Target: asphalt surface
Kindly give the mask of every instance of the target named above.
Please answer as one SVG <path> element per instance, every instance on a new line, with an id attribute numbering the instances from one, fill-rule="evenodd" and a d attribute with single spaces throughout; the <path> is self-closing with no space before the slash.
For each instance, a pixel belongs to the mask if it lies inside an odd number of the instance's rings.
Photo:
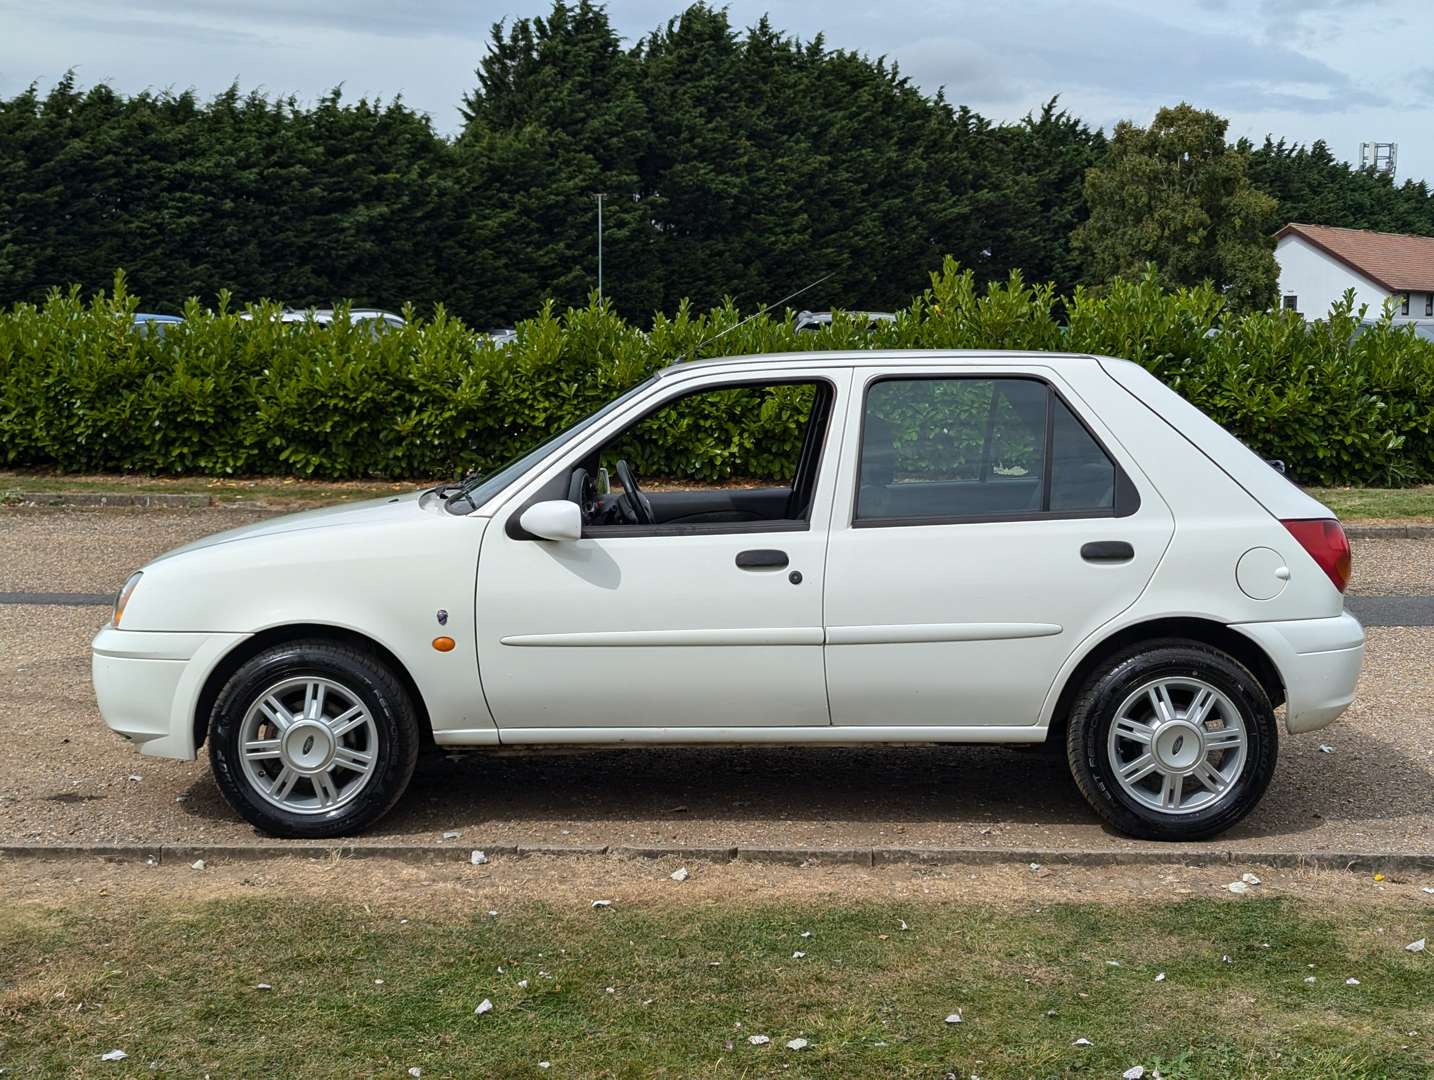
<path id="1" fill-rule="evenodd" d="M 366 843 L 452 844 L 457 848 L 510 844 L 717 847 L 902 847 L 1153 850 L 1157 847 L 1118 836 L 1097 824 L 1069 780 L 1063 760 L 1037 751 L 993 747 L 779 748 L 620 749 L 585 753 L 463 754 L 426 758 L 400 805 L 363 839 Z M 109 615 L 100 604 L 11 603 L 0 605 L 0 843 L 243 844 L 262 840 L 224 805 L 203 758 L 193 764 L 144 758 L 102 727 L 89 681 L 89 641 Z M 1321 732 L 1283 740 L 1275 780 L 1257 812 L 1211 846 L 1248 851 L 1429 852 L 1434 843 L 1434 628 L 1376 626 L 1370 630 L 1366 666 L 1356 703 L 1338 724 Z M 132 569 L 175 544 L 264 516 L 252 510 L 209 509 L 182 511 L 0 511 L 0 592 L 112 595 Z M 1434 540 L 1357 541 L 1352 608 L 1381 596 L 1434 598 Z"/>

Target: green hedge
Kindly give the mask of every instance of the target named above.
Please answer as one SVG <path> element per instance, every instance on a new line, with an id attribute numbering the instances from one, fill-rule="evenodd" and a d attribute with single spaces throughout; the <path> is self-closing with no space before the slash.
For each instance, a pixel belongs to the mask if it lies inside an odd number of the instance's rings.
<path id="1" fill-rule="evenodd" d="M 137 304 L 118 275 L 114 292 L 84 302 L 74 290 L 0 313 L 0 460 L 11 466 L 46 466 L 72 471 L 424 478 L 492 468 L 528 448 L 538 435 L 562 428 L 742 317 L 732 307 L 658 317 L 646 334 L 597 303 L 559 313 L 550 306 L 520 326 L 516 345 L 497 350 L 442 310 L 378 337 L 344 322 L 329 328 L 279 323 L 273 307 L 256 306 L 246 320 L 222 301 L 213 314 L 190 302 L 185 321 L 161 336 L 135 333 L 130 321 Z M 761 316 L 705 347 L 703 355 L 839 348 L 1009 348 L 1100 352 L 1137 360 L 1265 456 L 1284 458 L 1304 482 L 1396 485 L 1434 480 L 1434 346 L 1385 321 L 1356 335 L 1360 315 L 1344 302 L 1314 325 L 1289 312 L 1233 315 L 1212 289 L 1165 291 L 1150 277 L 1058 299 L 1049 286 L 1027 287 L 1018 276 L 982 291 L 950 260 L 892 324 L 872 327 L 843 318 L 818 333 L 795 333 L 790 317 Z M 799 396 L 744 397 L 741 409 L 694 410 L 665 431 L 661 444 L 634 448 L 635 466 L 649 476 L 761 477 L 781 474 L 798 434 Z"/>

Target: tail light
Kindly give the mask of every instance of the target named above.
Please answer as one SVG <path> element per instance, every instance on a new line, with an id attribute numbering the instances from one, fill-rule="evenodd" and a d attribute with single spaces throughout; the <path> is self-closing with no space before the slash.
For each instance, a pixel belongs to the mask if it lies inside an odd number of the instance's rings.
<path id="1" fill-rule="evenodd" d="M 1338 590 L 1344 592 L 1349 582 L 1352 566 L 1351 550 L 1343 529 L 1336 519 L 1301 519 L 1285 520 L 1281 522 L 1304 549 L 1325 572 Z"/>

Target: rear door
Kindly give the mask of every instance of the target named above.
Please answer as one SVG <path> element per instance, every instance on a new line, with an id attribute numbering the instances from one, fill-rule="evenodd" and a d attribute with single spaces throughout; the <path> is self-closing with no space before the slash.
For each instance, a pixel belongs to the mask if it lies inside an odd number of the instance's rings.
<path id="1" fill-rule="evenodd" d="M 1173 533 L 1169 510 L 1110 433 L 1051 368 L 997 366 L 940 370 L 868 369 L 855 376 L 841 471 L 828 549 L 825 609 L 828 692 L 835 726 L 966 726 L 1021 728 L 1036 724 L 1044 698 L 1063 662 L 1086 636 L 1134 602 L 1150 578 Z"/>

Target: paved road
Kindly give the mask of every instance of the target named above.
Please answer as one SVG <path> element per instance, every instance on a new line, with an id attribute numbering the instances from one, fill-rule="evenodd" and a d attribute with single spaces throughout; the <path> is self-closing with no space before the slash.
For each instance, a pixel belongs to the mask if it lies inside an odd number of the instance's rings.
<path id="1" fill-rule="evenodd" d="M 366 841 L 437 844 L 445 830 L 462 830 L 456 845 L 512 844 L 664 846 L 947 847 L 1006 849 L 1150 848 L 1109 833 L 1096 823 L 1072 786 L 1060 757 L 996 747 L 777 748 L 620 749 L 572 756 L 559 753 L 471 754 L 426 759 L 409 794 Z M 110 597 L 131 570 L 170 546 L 257 517 L 253 512 L 207 511 L 0 512 L 0 588 L 11 602 L 0 604 L 0 843 L 248 843 L 259 838 L 224 806 L 203 759 L 192 764 L 144 758 L 102 728 L 89 682 L 89 640 L 108 616 Z M 1357 702 L 1340 724 L 1320 733 L 1282 741 L 1276 779 L 1257 813 L 1223 838 L 1220 846 L 1256 851 L 1430 851 L 1434 844 L 1434 628 L 1383 627 L 1381 621 L 1426 618 L 1434 595 L 1434 541 L 1356 542 L 1357 585 L 1349 606 L 1371 625 L 1366 667 Z"/>

